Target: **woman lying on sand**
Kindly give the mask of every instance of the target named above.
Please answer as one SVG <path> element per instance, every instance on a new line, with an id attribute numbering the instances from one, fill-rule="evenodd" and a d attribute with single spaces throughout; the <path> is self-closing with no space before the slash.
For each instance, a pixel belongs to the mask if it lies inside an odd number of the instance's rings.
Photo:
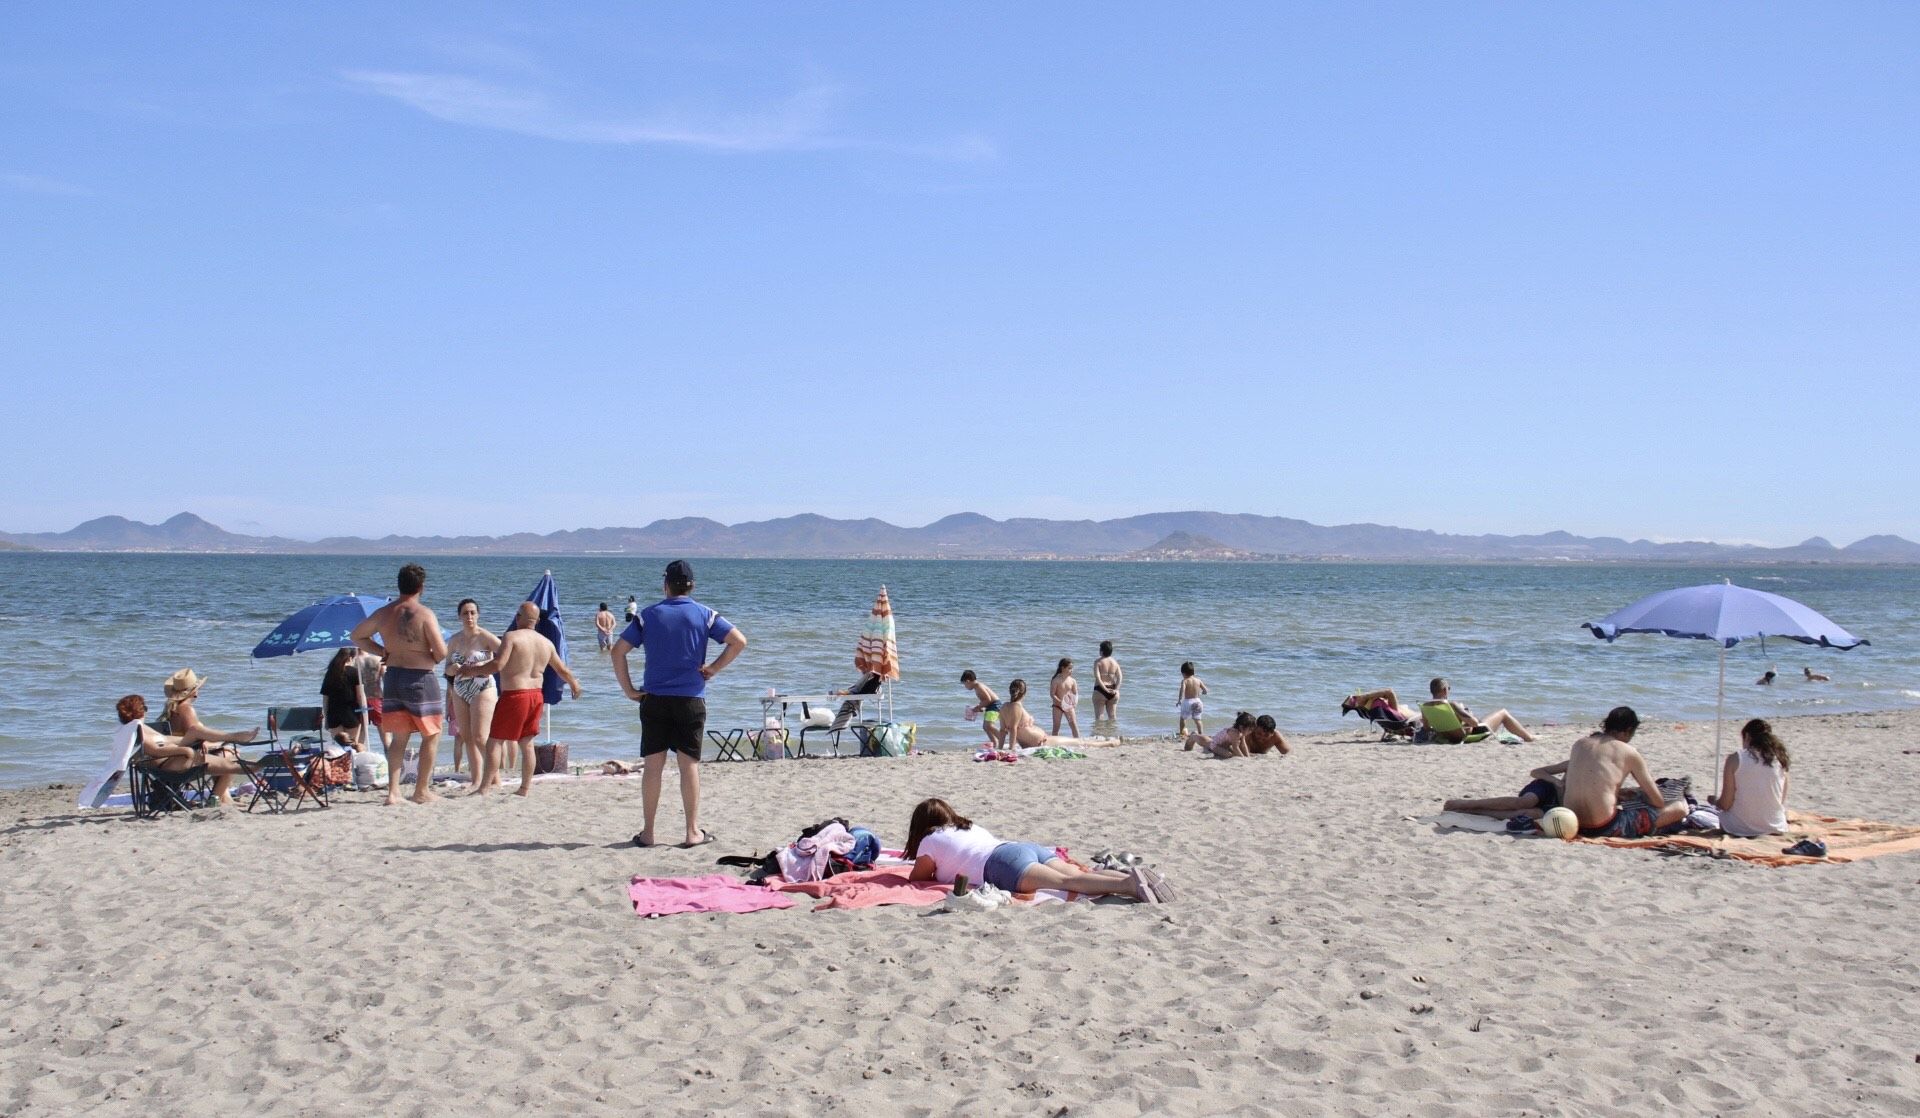
<path id="1" fill-rule="evenodd" d="M 913 862 L 910 880 L 952 883 L 960 876 L 1010 892 L 1032 892 L 1043 889 L 1062 890 L 1083 894 L 1128 896 L 1145 903 L 1159 903 L 1174 900 L 1173 890 L 1158 872 L 1138 865 L 1125 872 L 1109 870 L 1084 871 L 1060 856 L 1052 845 L 1022 842 L 1002 842 L 958 813 L 943 799 L 931 798 L 918 804 L 912 813 L 905 853 Z"/>

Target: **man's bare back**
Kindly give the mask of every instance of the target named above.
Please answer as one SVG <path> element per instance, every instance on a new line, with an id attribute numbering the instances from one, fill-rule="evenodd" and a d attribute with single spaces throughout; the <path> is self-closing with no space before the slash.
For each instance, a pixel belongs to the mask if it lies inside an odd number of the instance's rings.
<path id="1" fill-rule="evenodd" d="M 1632 776 L 1646 802 L 1657 811 L 1665 807 L 1665 802 L 1649 773 L 1643 756 L 1628 742 L 1601 732 L 1580 739 L 1572 748 L 1566 774 L 1563 804 L 1577 814 L 1582 828 L 1603 828 L 1614 819 L 1619 803 L 1619 792 L 1628 776 Z"/>
<path id="2" fill-rule="evenodd" d="M 435 614 L 415 597 L 404 597 L 376 610 L 356 633 L 369 626 L 379 635 L 385 650 L 387 668 L 431 670 L 447 657 L 447 647 Z"/>
<path id="3" fill-rule="evenodd" d="M 538 622 L 539 610 L 530 603 L 523 603 L 516 615 L 516 627 L 504 634 L 492 660 L 462 668 L 454 674 L 460 676 L 499 675 L 502 692 L 540 689 L 544 682 L 544 672 L 551 667 L 570 685 L 574 697 L 579 698 L 581 691 L 578 681 L 559 654 L 555 645 L 533 627 Z"/>

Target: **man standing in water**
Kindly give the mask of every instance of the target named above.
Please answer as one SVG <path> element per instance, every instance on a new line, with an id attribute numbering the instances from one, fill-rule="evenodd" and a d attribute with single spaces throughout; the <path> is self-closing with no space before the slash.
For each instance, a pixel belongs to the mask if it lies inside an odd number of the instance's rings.
<path id="1" fill-rule="evenodd" d="M 522 780 L 516 795 L 529 796 L 536 765 L 535 742 L 541 728 L 544 672 L 550 666 L 571 688 L 575 700 L 582 694 L 579 682 L 562 659 L 553 643 L 536 630 L 541 610 L 531 602 L 522 602 L 517 611 L 515 626 L 502 636 L 492 660 L 463 666 L 455 672 L 456 678 L 499 674 L 501 688 L 472 795 L 485 795 L 497 784 L 505 747 L 510 743 L 518 744 L 522 765 Z"/>
<path id="2" fill-rule="evenodd" d="M 1096 723 L 1117 720 L 1117 700 L 1123 676 L 1121 667 L 1113 656 L 1113 645 L 1111 641 L 1101 641 L 1099 648 L 1099 657 L 1093 665 L 1093 718 Z"/>
<path id="3" fill-rule="evenodd" d="M 699 766 L 705 726 L 704 686 L 748 647 L 744 635 L 715 611 L 690 598 L 694 585 L 693 569 L 685 560 L 675 560 L 666 567 L 663 584 L 664 600 L 643 609 L 625 629 L 611 651 L 615 675 L 625 695 L 639 703 L 642 735 L 644 827 L 632 840 L 637 847 L 656 846 L 655 823 L 667 753 L 676 754 L 685 819 L 685 847 L 707 844 L 715 837 L 699 825 Z M 632 685 L 627 656 L 635 647 L 643 649 L 644 669 L 642 687 Z M 722 641 L 723 649 L 710 664 L 705 661 L 710 641 Z"/>
<path id="4" fill-rule="evenodd" d="M 598 648 L 602 652 L 608 652 L 611 648 L 615 626 L 615 617 L 606 603 L 601 602 L 595 618 Z"/>
<path id="5" fill-rule="evenodd" d="M 399 570 L 397 585 L 400 597 L 372 613 L 352 631 L 351 638 L 361 650 L 383 658 L 386 666 L 383 679 L 381 724 L 389 767 L 387 805 L 398 805 L 407 743 L 414 731 L 422 735 L 413 803 L 423 804 L 439 798 L 430 790 L 436 750 L 445 715 L 444 698 L 435 668 L 447 657 L 448 649 L 436 616 L 420 600 L 427 574 L 419 564 L 409 563 Z M 371 639 L 378 634 L 385 647 Z"/>

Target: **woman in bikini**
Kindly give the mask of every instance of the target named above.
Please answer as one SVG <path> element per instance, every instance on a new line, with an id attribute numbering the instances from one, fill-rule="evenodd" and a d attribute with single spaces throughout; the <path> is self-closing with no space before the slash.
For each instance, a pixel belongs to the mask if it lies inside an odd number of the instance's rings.
<path id="1" fill-rule="evenodd" d="M 213 789 L 218 804 L 235 806 L 229 793 L 233 776 L 251 774 L 256 767 L 239 758 L 237 751 L 229 749 L 208 750 L 204 744 L 190 743 L 177 735 L 166 735 L 144 724 L 143 720 L 149 708 L 141 695 L 127 695 L 116 704 L 116 714 L 122 724 L 136 723 L 136 751 L 148 766 L 166 773 L 194 777 L 204 773 L 214 775 Z"/>
<path id="2" fill-rule="evenodd" d="M 1063 717 L 1069 727 L 1071 737 L 1079 738 L 1076 709 L 1080 688 L 1072 673 L 1073 661 L 1069 658 L 1062 658 L 1059 663 L 1050 685 L 1050 692 L 1053 720 L 1051 735 L 1058 736 Z"/>
<path id="3" fill-rule="evenodd" d="M 172 674 L 162 685 L 167 697 L 161 720 L 166 726 L 165 733 L 187 747 L 212 745 L 219 746 L 208 753 L 239 756 L 233 745 L 252 743 L 257 739 L 259 726 L 244 732 L 219 732 L 205 725 L 198 717 L 195 702 L 206 680 L 186 667 Z"/>
<path id="4" fill-rule="evenodd" d="M 1004 743 L 1003 748 L 1010 749 L 1017 747 L 1035 748 L 1051 744 L 1053 739 L 1038 729 L 1038 725 L 1024 707 L 1024 699 L 1028 693 L 1028 686 L 1023 679 L 1015 679 L 1009 683 L 1007 700 L 1002 704 L 1000 712 L 1001 728 Z"/>
<path id="5" fill-rule="evenodd" d="M 454 768 L 458 771 L 463 750 L 468 758 L 476 782 L 484 770 L 482 758 L 491 731 L 493 711 L 499 695 L 491 675 L 476 677 L 457 677 L 452 679 L 448 695 L 449 707 L 455 718 L 458 732 L 454 755 Z M 477 603 L 471 598 L 460 601 L 457 610 L 462 629 L 447 642 L 449 673 L 468 665 L 490 662 L 500 645 L 499 638 L 480 626 Z"/>

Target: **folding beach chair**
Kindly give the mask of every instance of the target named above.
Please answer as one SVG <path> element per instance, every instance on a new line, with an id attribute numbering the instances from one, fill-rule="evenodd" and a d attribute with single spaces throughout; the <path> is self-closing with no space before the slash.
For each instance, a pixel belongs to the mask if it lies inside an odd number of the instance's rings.
<path id="1" fill-rule="evenodd" d="M 196 810 L 213 804 L 212 778 L 203 772 L 193 775 L 164 772 L 145 756 L 136 742 L 125 771 L 135 818 L 148 818 L 171 812 Z M 159 731 L 157 726 L 149 723 L 149 728 Z"/>
<path id="2" fill-rule="evenodd" d="M 743 728 L 736 728 L 724 731 L 708 730 L 706 735 L 716 747 L 715 761 L 747 761 L 755 759 L 744 753 L 745 738 L 747 731 Z"/>
<path id="3" fill-rule="evenodd" d="M 1450 702 L 1442 700 L 1421 703 L 1421 712 L 1424 725 L 1424 737 L 1415 740 L 1453 744 L 1479 742 L 1491 736 L 1491 731 L 1483 728 L 1469 733 Z"/>
<path id="4" fill-rule="evenodd" d="M 1360 696 L 1356 693 L 1343 701 L 1341 712 L 1343 717 L 1348 713 L 1355 713 L 1382 731 L 1382 741 L 1393 741 L 1401 739 L 1413 739 L 1419 726 L 1412 720 L 1398 717 L 1401 712 L 1388 706 L 1383 696 L 1374 705 L 1362 706 L 1356 701 Z"/>
<path id="5" fill-rule="evenodd" d="M 271 707 L 268 716 L 268 747 L 253 778 L 254 793 L 246 809 L 250 813 L 263 802 L 271 813 L 280 813 L 309 799 L 323 808 L 329 807 L 327 796 L 332 787 L 324 768 L 323 708 L 316 706 Z"/>

